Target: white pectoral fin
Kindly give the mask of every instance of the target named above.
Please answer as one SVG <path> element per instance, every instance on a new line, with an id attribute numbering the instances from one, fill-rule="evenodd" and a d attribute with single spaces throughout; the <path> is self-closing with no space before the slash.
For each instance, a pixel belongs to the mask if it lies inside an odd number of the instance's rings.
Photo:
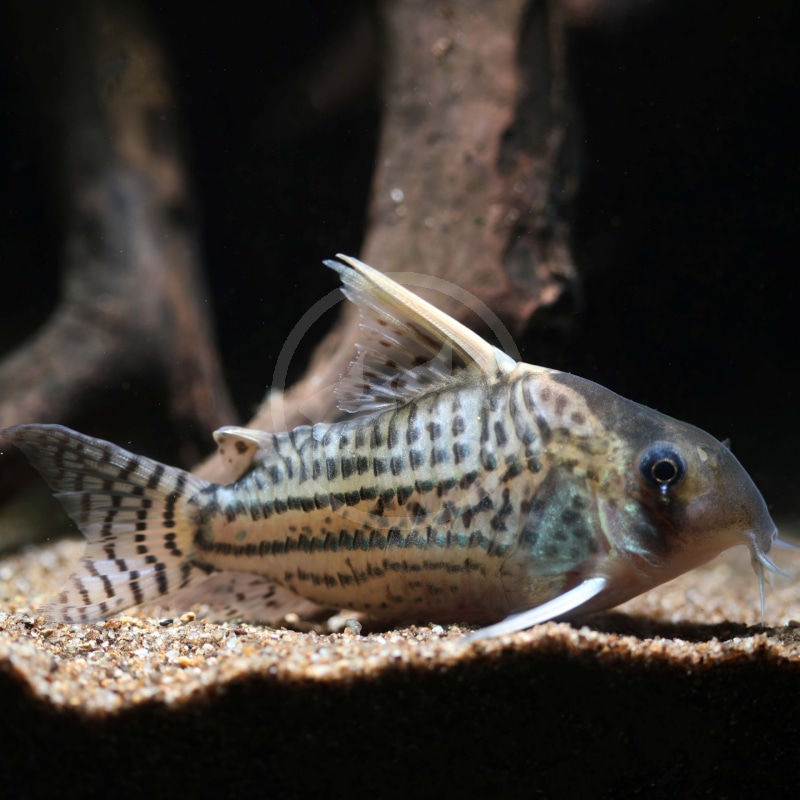
<path id="1" fill-rule="evenodd" d="M 557 597 L 534 608 L 511 615 L 497 623 L 478 630 L 466 636 L 467 641 L 474 641 L 494 637 L 527 629 L 537 624 L 552 620 L 578 609 L 586 603 L 600 594 L 608 586 L 608 579 L 603 577 L 593 577 L 584 581 L 574 588 Z"/>

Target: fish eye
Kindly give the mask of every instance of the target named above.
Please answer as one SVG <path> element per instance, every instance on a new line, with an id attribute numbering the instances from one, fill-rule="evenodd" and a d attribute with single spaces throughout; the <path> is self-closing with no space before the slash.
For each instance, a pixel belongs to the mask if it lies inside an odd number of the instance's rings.
<path id="1" fill-rule="evenodd" d="M 663 493 L 676 484 L 683 478 L 686 468 L 683 458 L 671 445 L 664 443 L 656 443 L 643 454 L 639 464 L 640 475 L 651 486 L 658 489 Z"/>

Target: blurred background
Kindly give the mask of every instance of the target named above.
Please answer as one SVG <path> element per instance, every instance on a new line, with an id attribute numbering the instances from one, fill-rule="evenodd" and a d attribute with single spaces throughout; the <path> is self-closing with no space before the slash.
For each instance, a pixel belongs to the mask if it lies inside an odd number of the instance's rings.
<path id="1" fill-rule="evenodd" d="M 615 4 L 607 2 L 603 14 L 567 27 L 567 55 L 580 151 L 578 192 L 568 211 L 577 281 L 555 306 L 534 318 L 518 343 L 526 361 L 571 371 L 733 442 L 733 450 L 758 484 L 778 521 L 793 520 L 800 512 L 797 416 L 800 211 L 798 200 L 800 9 L 792 0 Z M 273 7 L 231 2 L 222 7 L 140 4 L 169 59 L 180 118 L 180 135 L 199 226 L 201 258 L 225 381 L 241 423 L 251 417 L 266 393 L 281 345 L 302 314 L 338 283 L 320 262 L 338 252 L 358 254 L 363 240 L 382 115 L 380 31 L 354 34 L 371 3 L 304 1 Z M 65 13 L 49 3 L 32 10 L 11 2 L 0 14 L 0 352 L 9 354 L 46 321 L 60 296 L 64 233 L 55 150 L 59 145 L 48 107 L 58 73 Z M 93 404 L 84 429 L 183 467 L 204 452 L 181 446 L 197 433 L 172 426 L 159 382 L 144 375 L 113 384 Z M 335 316 L 322 318 L 296 352 L 289 378 L 301 376 L 313 347 Z M 349 68 L 333 73 L 324 93 L 317 91 L 330 54 L 343 46 L 352 57 Z M 28 481 L 16 474 L 6 500 Z"/>

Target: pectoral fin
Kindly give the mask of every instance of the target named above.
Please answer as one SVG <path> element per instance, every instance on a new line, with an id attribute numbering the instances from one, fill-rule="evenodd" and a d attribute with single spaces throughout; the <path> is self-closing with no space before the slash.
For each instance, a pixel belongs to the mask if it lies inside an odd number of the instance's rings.
<path id="1" fill-rule="evenodd" d="M 605 577 L 593 577 L 584 581 L 574 588 L 555 598 L 531 609 L 508 616 L 500 622 L 475 631 L 466 637 L 467 641 L 474 641 L 487 638 L 491 638 L 529 628 L 537 624 L 557 618 L 578 609 L 586 603 L 600 594 L 607 587 L 608 581 Z"/>

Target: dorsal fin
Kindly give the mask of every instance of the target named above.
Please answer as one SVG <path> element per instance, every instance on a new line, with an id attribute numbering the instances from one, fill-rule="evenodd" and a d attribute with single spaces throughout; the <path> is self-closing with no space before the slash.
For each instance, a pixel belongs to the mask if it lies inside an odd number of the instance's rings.
<path id="1" fill-rule="evenodd" d="M 372 412 L 396 406 L 449 383 L 483 378 L 492 382 L 513 369 L 517 362 L 465 326 L 377 270 L 354 258 L 338 254 L 339 258 L 351 267 L 330 260 L 323 263 L 340 274 L 345 296 L 360 308 L 362 337 L 357 346 L 357 355 L 335 389 L 340 410 L 354 413 Z"/>

